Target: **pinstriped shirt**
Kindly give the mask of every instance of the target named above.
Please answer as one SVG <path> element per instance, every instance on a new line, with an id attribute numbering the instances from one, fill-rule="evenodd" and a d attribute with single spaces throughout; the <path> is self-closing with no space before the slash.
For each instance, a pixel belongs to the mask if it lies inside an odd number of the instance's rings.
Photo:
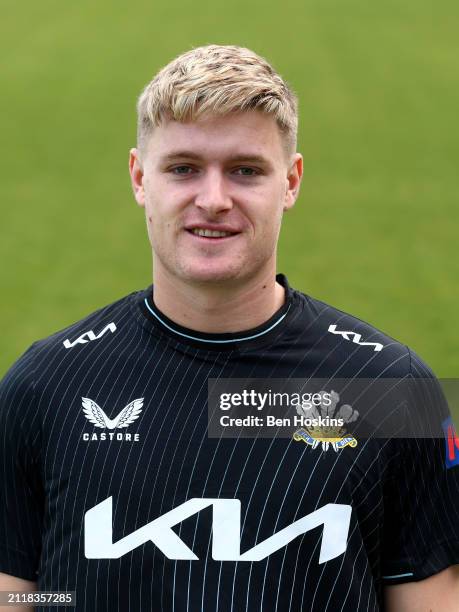
<path id="1" fill-rule="evenodd" d="M 0 571 L 38 582 L 39 591 L 76 591 L 77 611 L 93 612 L 253 612 L 257 611 L 366 612 L 382 610 L 383 585 L 423 579 L 459 561 L 459 466 L 445 462 L 445 439 L 369 439 L 335 451 L 285 438 L 217 439 L 208 437 L 207 392 L 209 379 L 238 378 L 435 378 L 429 368 L 411 350 L 368 324 L 291 288 L 283 274 L 276 278 L 286 289 L 285 305 L 265 324 L 243 333 L 205 334 L 176 325 L 155 307 L 152 287 L 129 295 L 59 332 L 32 345 L 7 373 L 0 388 Z M 222 559 L 216 540 L 225 541 L 225 525 L 218 522 L 226 511 L 229 525 L 239 527 L 241 554 L 289 530 L 304 517 L 319 517 L 317 526 L 300 529 L 258 560 L 239 558 Z M 441 406 L 438 418 L 448 420 L 447 408 Z M 335 550 L 331 558 L 322 559 L 325 549 Z M 336 549 L 344 533 L 343 547 Z"/>

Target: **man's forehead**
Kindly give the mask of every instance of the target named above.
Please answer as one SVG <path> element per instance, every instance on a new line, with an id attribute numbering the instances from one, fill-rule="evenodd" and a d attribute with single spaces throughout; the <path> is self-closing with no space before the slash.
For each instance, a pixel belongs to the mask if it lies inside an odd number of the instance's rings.
<path id="1" fill-rule="evenodd" d="M 270 162 L 267 156 L 256 152 L 252 150 L 248 147 L 247 149 L 231 150 L 224 156 L 225 162 L 236 162 L 240 161 L 263 164 Z M 161 161 L 170 161 L 186 159 L 186 160 L 205 161 L 206 157 L 206 154 L 198 149 L 173 149 L 172 151 L 161 153 Z"/>
<path id="2" fill-rule="evenodd" d="M 250 159 L 255 162 L 263 163 L 271 156 L 281 151 L 282 147 L 282 140 L 279 128 L 273 117 L 255 111 L 247 111 L 242 113 L 220 117 L 205 118 L 194 121 L 180 122 L 169 120 L 162 123 L 151 132 L 149 147 L 154 156 L 163 159 L 181 158 L 200 159 L 210 156 L 216 156 L 229 160 Z"/>

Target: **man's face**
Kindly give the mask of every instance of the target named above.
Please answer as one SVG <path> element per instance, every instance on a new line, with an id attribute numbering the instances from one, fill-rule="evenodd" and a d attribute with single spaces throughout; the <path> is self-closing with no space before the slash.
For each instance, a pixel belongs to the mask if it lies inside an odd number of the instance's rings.
<path id="1" fill-rule="evenodd" d="M 272 117 L 256 110 L 221 117 L 214 117 L 187 123 L 169 121 L 154 129 L 142 156 L 136 149 L 131 150 L 130 167 L 133 188 L 138 204 L 145 208 L 148 233 L 154 255 L 155 276 L 162 272 L 191 283 L 241 282 L 268 273 L 275 272 L 277 243 L 283 211 L 293 206 L 298 192 L 302 169 L 302 160 L 298 153 L 288 161 L 279 128 Z"/>

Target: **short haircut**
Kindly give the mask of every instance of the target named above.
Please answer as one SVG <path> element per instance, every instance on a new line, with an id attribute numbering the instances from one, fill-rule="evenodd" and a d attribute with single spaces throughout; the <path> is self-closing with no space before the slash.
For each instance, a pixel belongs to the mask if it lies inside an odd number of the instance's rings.
<path id="1" fill-rule="evenodd" d="M 296 149 L 298 122 L 298 104 L 296 95 L 288 85 L 266 60 L 247 48 L 231 45 L 208 45 L 193 49 L 180 55 L 160 70 L 150 83 L 146 86 L 139 98 L 137 106 L 138 117 L 137 136 L 138 148 L 142 151 L 153 128 L 168 120 L 182 122 L 193 121 L 203 117 L 220 116 L 232 113 L 256 109 L 273 116 L 281 132 L 287 154 L 292 155 Z"/>

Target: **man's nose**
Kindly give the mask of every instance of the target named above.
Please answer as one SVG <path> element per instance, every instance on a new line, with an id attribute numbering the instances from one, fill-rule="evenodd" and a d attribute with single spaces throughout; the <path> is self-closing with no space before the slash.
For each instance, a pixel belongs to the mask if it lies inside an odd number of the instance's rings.
<path id="1" fill-rule="evenodd" d="M 195 199 L 195 205 L 199 208 L 204 209 L 209 213 L 217 214 L 216 213 L 231 209 L 233 205 L 232 200 L 228 191 L 224 175 L 218 170 L 207 171 L 199 184 L 199 190 Z"/>

